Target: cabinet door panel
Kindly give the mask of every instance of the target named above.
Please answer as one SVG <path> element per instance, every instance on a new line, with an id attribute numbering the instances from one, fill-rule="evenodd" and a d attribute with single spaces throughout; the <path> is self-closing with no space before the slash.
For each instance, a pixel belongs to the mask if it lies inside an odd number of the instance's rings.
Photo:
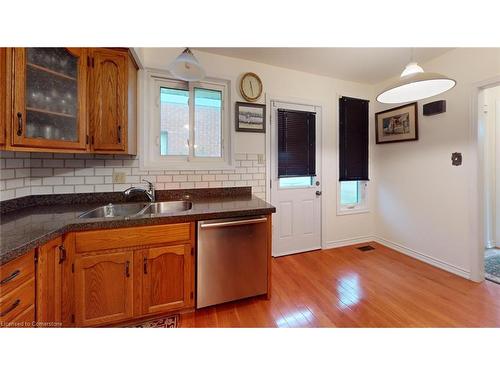
<path id="1" fill-rule="evenodd" d="M 16 146 L 27 146 L 37 148 L 86 150 L 86 124 L 87 51 L 83 48 L 16 48 L 14 54 L 14 120 L 12 124 L 12 144 Z"/>
<path id="2" fill-rule="evenodd" d="M 61 236 L 47 243 L 39 248 L 38 252 L 37 275 L 37 294 L 36 298 L 37 302 L 37 308 L 36 312 L 37 322 L 55 323 L 60 324 L 62 321 L 61 315 L 62 297 L 62 263 L 66 258 Z"/>
<path id="3" fill-rule="evenodd" d="M 187 244 L 183 245 L 159 247 L 143 250 L 143 279 L 142 284 L 143 290 L 142 297 L 144 314 L 156 313 L 190 306 L 192 299 L 192 282 L 191 284 L 192 266 L 191 245 Z"/>
<path id="4" fill-rule="evenodd" d="M 93 67 L 91 80 L 93 89 L 91 98 L 92 102 L 90 117 L 91 125 L 93 136 L 93 149 L 96 151 L 125 151 L 125 140 L 124 133 L 127 129 L 127 81 L 128 77 L 127 54 L 120 51 L 114 51 L 103 49 L 92 49 Z"/>
<path id="5" fill-rule="evenodd" d="M 80 257 L 75 259 L 75 318 L 77 326 L 88 326 L 114 322 L 133 317 L 133 252 L 116 252 L 111 253 Z"/>

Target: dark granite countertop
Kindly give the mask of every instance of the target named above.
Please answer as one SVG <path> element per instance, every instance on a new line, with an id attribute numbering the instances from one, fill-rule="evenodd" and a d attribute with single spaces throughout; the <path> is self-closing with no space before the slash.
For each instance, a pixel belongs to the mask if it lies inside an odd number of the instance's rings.
<path id="1" fill-rule="evenodd" d="M 38 203 L 36 197 L 23 205 L 22 202 L 11 202 L 3 205 L 0 217 L 0 265 L 10 261 L 24 254 L 33 248 L 41 245 L 67 232 L 76 231 L 174 223 L 212 219 L 270 214 L 275 212 L 275 207 L 252 195 L 249 189 L 238 190 L 224 189 L 218 189 L 220 194 L 215 193 L 213 189 L 196 189 L 188 191 L 157 191 L 157 201 L 177 200 L 186 193 L 190 195 L 190 199 L 193 203 L 191 210 L 161 215 L 146 215 L 126 217 L 81 219 L 77 217 L 82 213 L 108 203 L 122 203 L 120 196 L 114 193 L 102 194 L 78 194 L 55 196 L 40 196 Z M 201 190 L 212 190 L 204 194 Z"/>

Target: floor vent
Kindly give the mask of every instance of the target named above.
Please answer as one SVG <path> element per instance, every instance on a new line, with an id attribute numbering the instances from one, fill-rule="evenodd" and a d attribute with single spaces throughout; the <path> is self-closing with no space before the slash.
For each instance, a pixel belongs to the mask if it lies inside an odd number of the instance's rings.
<path id="1" fill-rule="evenodd" d="M 357 249 L 364 252 L 366 251 L 370 251 L 375 249 L 375 248 L 369 245 L 364 246 L 359 247 L 355 248 Z"/>

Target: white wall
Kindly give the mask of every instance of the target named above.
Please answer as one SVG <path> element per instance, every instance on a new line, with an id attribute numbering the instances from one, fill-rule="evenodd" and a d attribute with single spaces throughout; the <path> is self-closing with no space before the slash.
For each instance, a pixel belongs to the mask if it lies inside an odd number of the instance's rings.
<path id="1" fill-rule="evenodd" d="M 467 277 L 474 268 L 474 260 L 478 253 L 477 234 L 474 229 L 477 224 L 476 205 L 477 194 L 474 190 L 477 182 L 476 145 L 472 126 L 473 109 L 472 102 L 475 83 L 500 75 L 500 49 L 477 49 L 465 48 L 453 50 L 421 66 L 426 70 L 445 74 L 457 80 L 457 87 L 442 95 L 419 102 L 419 141 L 378 145 L 374 146 L 375 163 L 377 167 L 376 203 L 376 229 L 377 237 L 414 256 Z M 422 104 L 440 99 L 447 99 L 447 113 L 426 117 L 422 116 Z M 451 166 L 451 152 L 463 152 L 463 165 L 458 167 Z M 386 82 L 376 86 L 376 93 L 384 88 Z M 378 103 L 377 111 L 390 107 Z"/>
<path id="2" fill-rule="evenodd" d="M 195 55 L 206 70 L 207 76 L 231 80 L 231 97 L 233 109 L 235 101 L 242 101 L 238 88 L 239 80 L 244 73 L 250 71 L 254 72 L 260 76 L 263 82 L 264 94 L 260 100 L 262 104 L 267 103 L 272 99 L 292 99 L 322 105 L 323 127 L 323 176 L 322 180 L 323 192 L 323 247 L 331 247 L 341 244 L 367 238 L 373 234 L 373 212 L 357 215 L 337 216 L 336 211 L 337 177 L 338 164 L 337 159 L 337 95 L 343 95 L 371 99 L 373 95 L 372 86 L 353 83 L 258 63 L 245 60 L 226 57 L 194 50 Z M 169 64 L 182 50 L 174 48 L 146 48 L 140 53 L 143 57 L 143 65 L 148 68 L 166 69 Z M 266 146 L 266 139 L 264 134 L 236 133 L 235 147 L 237 152 L 256 154 L 265 152 Z"/>
<path id="3" fill-rule="evenodd" d="M 500 104 L 500 86 L 484 90 L 480 103 L 484 106 L 479 108 L 484 118 L 485 128 L 485 145 L 484 164 L 485 186 L 484 190 L 485 198 L 485 237 L 486 247 L 490 248 L 500 244 L 500 199 L 496 199 L 500 196 L 500 128 L 497 124 L 500 120 L 500 113 L 497 113 L 496 105 L 498 101 Z"/>

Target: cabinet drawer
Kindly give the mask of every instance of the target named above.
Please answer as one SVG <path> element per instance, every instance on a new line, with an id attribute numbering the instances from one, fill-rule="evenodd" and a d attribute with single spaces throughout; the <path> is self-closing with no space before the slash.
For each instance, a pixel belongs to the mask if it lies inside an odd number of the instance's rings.
<path id="1" fill-rule="evenodd" d="M 187 241 L 191 240 L 191 223 L 180 223 L 176 224 L 160 225 L 100 230 L 75 233 L 76 248 L 76 252 L 81 253 L 118 248 L 125 248 L 139 246 L 145 246 L 168 243 L 172 242 Z"/>
<path id="2" fill-rule="evenodd" d="M 10 322 L 14 320 L 17 316 L 26 310 L 29 306 L 34 305 L 35 284 L 33 276 L 31 279 L 20 286 L 16 289 L 12 291 L 8 294 L 0 298 L 0 322 Z"/>
<path id="3" fill-rule="evenodd" d="M 17 328 L 31 328 L 35 327 L 35 309 L 34 305 L 32 305 L 22 312 L 16 317 L 15 317 L 11 323 L 11 326 Z"/>
<path id="4" fill-rule="evenodd" d="M 9 293 L 34 276 L 34 251 L 32 250 L 27 254 L 0 267 L 0 298 Z"/>

